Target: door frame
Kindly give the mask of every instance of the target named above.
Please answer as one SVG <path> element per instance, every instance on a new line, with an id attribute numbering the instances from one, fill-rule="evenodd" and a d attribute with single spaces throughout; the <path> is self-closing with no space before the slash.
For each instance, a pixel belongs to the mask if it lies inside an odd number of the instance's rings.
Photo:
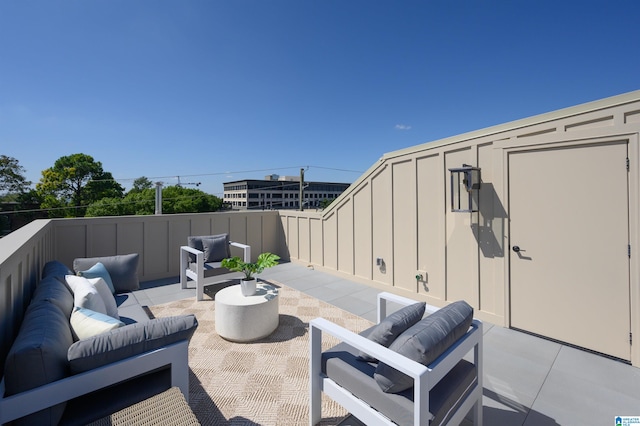
<path id="1" fill-rule="evenodd" d="M 639 142 L 640 138 L 638 133 L 627 133 L 613 134 L 595 137 L 591 136 L 581 136 L 564 133 L 556 134 L 551 132 L 549 135 L 539 136 L 532 140 L 512 138 L 496 144 L 496 151 L 494 167 L 495 176 L 501 176 L 500 189 L 501 197 L 507 213 L 507 223 L 505 229 L 505 253 L 502 270 L 505 295 L 504 299 L 505 325 L 511 328 L 511 270 L 510 259 L 511 237 L 511 225 L 509 207 L 509 154 L 516 152 L 536 151 L 544 149 L 563 148 L 620 142 L 625 140 L 628 145 L 629 171 L 627 176 L 629 196 L 628 202 L 629 234 L 629 243 L 631 247 L 631 256 L 629 262 L 629 279 L 630 287 L 629 291 L 630 327 L 634 342 L 631 346 L 631 364 L 640 367 L 640 215 L 640 153 Z"/>

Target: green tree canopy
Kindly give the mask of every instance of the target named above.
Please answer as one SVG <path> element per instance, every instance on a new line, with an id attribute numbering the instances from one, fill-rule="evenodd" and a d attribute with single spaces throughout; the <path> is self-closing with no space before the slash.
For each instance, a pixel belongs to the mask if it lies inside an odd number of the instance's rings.
<path id="1" fill-rule="evenodd" d="M 9 193 L 22 193 L 26 191 L 31 184 L 24 176 L 25 169 L 20 165 L 17 159 L 4 155 L 0 155 L 0 192 L 5 191 Z"/>
<path id="2" fill-rule="evenodd" d="M 37 192 L 42 199 L 41 208 L 62 208 L 53 216 L 84 216 L 85 206 L 105 198 L 122 198 L 124 190 L 122 186 L 115 181 L 110 173 L 104 171 L 100 162 L 96 162 L 91 156 L 81 153 L 59 158 L 52 167 L 42 171 L 42 177 L 36 187 Z"/>
<path id="3" fill-rule="evenodd" d="M 85 216 L 145 215 L 151 215 L 155 213 L 155 188 L 149 188 L 140 190 L 133 189 L 127 193 L 123 199 L 111 198 L 105 198 L 90 205 Z M 162 188 L 163 214 L 211 212 L 220 210 L 223 199 L 199 190 L 175 186 Z"/>
<path id="4" fill-rule="evenodd" d="M 133 181 L 133 186 L 130 192 L 140 192 L 146 189 L 150 189 L 154 187 L 154 183 L 151 180 L 144 176 L 137 178 Z"/>

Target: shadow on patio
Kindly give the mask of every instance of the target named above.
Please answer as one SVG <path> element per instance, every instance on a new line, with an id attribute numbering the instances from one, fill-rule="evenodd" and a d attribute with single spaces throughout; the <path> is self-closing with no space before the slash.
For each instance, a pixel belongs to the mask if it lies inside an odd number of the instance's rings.
<path id="1" fill-rule="evenodd" d="M 488 425 L 551 425 L 570 424 L 593 425 L 613 424 L 615 415 L 640 415 L 640 370 L 627 364 L 513 330 L 485 323 L 484 356 L 484 423 Z M 314 270 L 295 263 L 283 263 L 262 273 L 259 278 L 277 282 L 370 321 L 375 322 L 377 289 Z M 176 278 L 144 283 L 135 296 L 151 307 L 173 301 L 195 297 L 195 289 L 181 290 Z M 219 419 L 220 410 L 211 398 L 193 399 L 189 402 L 203 424 L 213 424 L 209 421 L 214 418 L 226 423 L 214 424 L 253 424 L 248 419 L 235 416 Z M 229 362 L 239 363 L 257 347 L 252 345 L 234 344 L 234 353 L 229 355 Z M 276 395 L 255 395 L 265 404 Z M 334 424 L 342 417 L 324 418 L 323 424 Z M 307 374 L 306 365 L 292 367 L 302 375 Z M 224 377 L 216 377 L 216 386 L 225 387 Z M 199 378 L 192 377 L 192 388 L 199 386 Z M 210 302 L 202 301 L 199 309 L 206 309 Z M 307 328 L 307 323 L 298 321 L 298 327 Z M 359 424 L 349 419 L 341 424 Z M 301 392 L 308 393 L 308 387 L 302 386 Z M 308 359 L 298 360 L 304 364 Z M 209 293 L 215 294 L 213 287 Z"/>

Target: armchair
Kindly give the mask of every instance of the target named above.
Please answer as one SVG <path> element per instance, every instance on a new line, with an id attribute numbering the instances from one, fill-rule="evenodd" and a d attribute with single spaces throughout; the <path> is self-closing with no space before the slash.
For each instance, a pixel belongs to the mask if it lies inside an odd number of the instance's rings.
<path id="1" fill-rule="evenodd" d="M 180 278 L 181 288 L 186 289 L 188 280 L 194 280 L 196 287 L 196 299 L 199 301 L 203 300 L 204 292 L 204 286 L 216 283 L 216 276 L 229 272 L 226 268 L 221 268 L 221 260 L 230 256 L 230 247 L 235 247 L 243 250 L 243 258 L 245 262 L 251 262 L 251 247 L 248 245 L 230 241 L 228 234 L 220 234 L 209 236 L 193 236 L 188 238 L 188 245 L 180 247 Z"/>
<path id="2" fill-rule="evenodd" d="M 320 317 L 310 321 L 310 426 L 316 425 L 321 419 L 321 393 L 323 392 L 364 423 L 368 425 L 414 425 L 459 424 L 473 408 L 474 425 L 482 425 L 482 322 L 472 318 L 473 310 L 461 300 L 461 305 L 439 309 L 426 304 L 427 316 L 404 331 L 387 347 L 366 338 L 377 326 L 356 334 Z M 417 362 L 407 355 L 416 345 L 406 352 L 397 346 L 421 333 L 431 334 L 434 328 L 444 330 L 439 339 L 428 338 L 416 343 L 423 343 L 427 339 L 435 347 L 417 351 L 421 356 L 430 353 L 436 358 L 425 364 Z M 380 380 L 380 365 L 409 382 L 407 390 L 383 392 Z M 414 305 L 417 301 L 387 293 L 379 293 L 378 298 L 378 325 L 387 317 L 387 302 L 391 301 L 406 306 Z M 342 342 L 323 353 L 322 346 L 323 332 L 332 336 Z M 468 309 L 467 322 L 457 322 L 459 309 L 464 304 Z M 373 363 L 362 360 L 363 353 L 375 358 Z M 472 362 L 465 359 L 470 351 Z M 428 327 L 436 322 L 437 327 Z M 446 330 L 448 326 L 452 326 L 450 332 Z"/>

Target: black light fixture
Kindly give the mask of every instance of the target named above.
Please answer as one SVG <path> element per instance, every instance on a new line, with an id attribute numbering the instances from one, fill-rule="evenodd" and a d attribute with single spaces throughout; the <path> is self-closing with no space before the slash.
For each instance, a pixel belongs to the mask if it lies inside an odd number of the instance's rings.
<path id="1" fill-rule="evenodd" d="M 458 168 L 452 168 L 448 170 L 451 172 L 451 208 L 453 212 L 474 212 L 478 211 L 478 191 L 481 183 L 480 168 L 475 167 L 465 164 Z"/>

